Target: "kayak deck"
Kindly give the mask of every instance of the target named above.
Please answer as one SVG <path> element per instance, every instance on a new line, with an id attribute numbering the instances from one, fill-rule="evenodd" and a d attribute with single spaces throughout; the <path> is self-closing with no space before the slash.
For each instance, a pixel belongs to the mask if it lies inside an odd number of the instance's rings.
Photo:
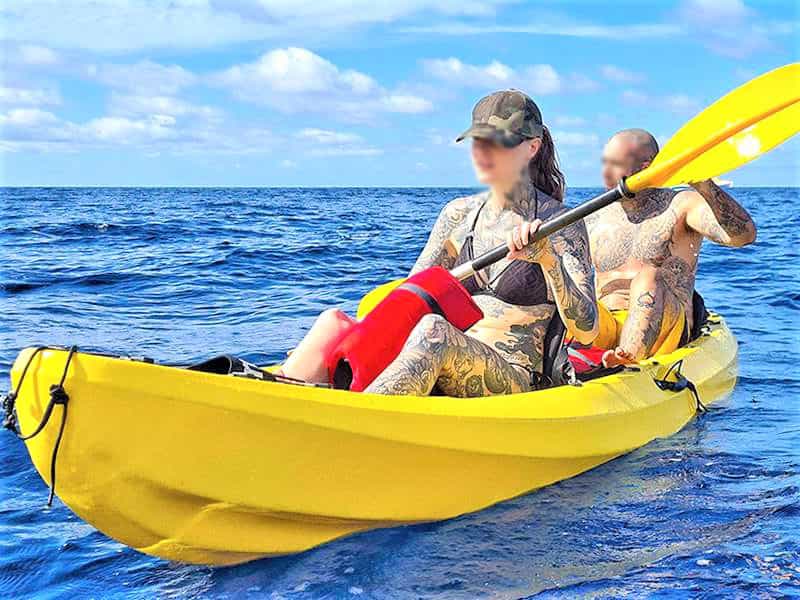
<path id="1" fill-rule="evenodd" d="M 682 359 L 681 373 L 694 383 L 706 406 L 730 392 L 735 384 L 737 343 L 722 319 L 714 314 L 701 337 L 671 354 L 644 361 L 636 368 L 574 386 L 489 398 L 401 397 L 304 387 L 219 375 L 84 353 L 74 354 L 64 386 L 70 397 L 68 417 L 57 461 L 57 494 L 76 514 L 116 540 L 148 554 L 184 562 L 221 565 L 305 550 L 336 538 L 362 530 L 452 518 L 573 476 L 682 428 L 696 413 L 697 403 L 690 391 L 663 391 L 653 383 Z M 16 403 L 21 432 L 30 433 L 38 425 L 49 400 L 49 386 L 60 379 L 68 352 L 43 349 L 32 360 Z M 53 418 L 40 434 L 26 443 L 35 467 L 49 485 L 51 457 L 62 409 L 56 406 Z M 33 349 L 25 349 L 11 368 L 15 387 Z"/>

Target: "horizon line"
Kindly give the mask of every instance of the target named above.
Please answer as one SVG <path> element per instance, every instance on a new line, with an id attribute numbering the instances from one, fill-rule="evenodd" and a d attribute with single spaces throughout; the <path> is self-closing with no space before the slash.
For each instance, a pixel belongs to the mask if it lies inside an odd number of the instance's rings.
<path id="1" fill-rule="evenodd" d="M 428 189 L 454 188 L 463 189 L 482 189 L 486 186 L 474 185 L 370 185 L 322 185 L 308 186 L 286 185 L 149 185 L 78 185 L 74 184 L 56 185 L 12 185 L 0 184 L 0 189 L 136 189 L 310 189 Z M 792 185 L 740 185 L 730 186 L 734 189 L 763 188 L 800 188 L 800 180 Z M 575 186 L 567 186 L 566 190 L 573 189 L 603 189 L 600 185 L 579 185 Z"/>

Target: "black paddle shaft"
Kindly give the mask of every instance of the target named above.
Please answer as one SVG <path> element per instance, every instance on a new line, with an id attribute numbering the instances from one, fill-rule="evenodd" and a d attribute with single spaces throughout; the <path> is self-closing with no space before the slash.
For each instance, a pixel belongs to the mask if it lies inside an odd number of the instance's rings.
<path id="1" fill-rule="evenodd" d="M 545 222 L 530 239 L 529 243 L 534 243 L 575 222 L 624 197 L 631 198 L 635 195 L 627 188 L 623 178 L 617 186 Z M 476 272 L 504 259 L 509 252 L 508 245 L 501 245 L 480 256 L 451 270 L 451 274 L 459 280 L 464 280 Z"/>

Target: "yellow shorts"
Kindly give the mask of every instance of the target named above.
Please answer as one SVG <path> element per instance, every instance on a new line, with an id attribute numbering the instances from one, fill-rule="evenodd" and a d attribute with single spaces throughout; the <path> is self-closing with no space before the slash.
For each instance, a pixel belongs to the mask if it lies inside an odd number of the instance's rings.
<path id="1" fill-rule="evenodd" d="M 628 315 L 628 310 L 610 310 L 599 302 L 599 333 L 592 345 L 606 349 L 613 349 L 617 347 L 620 341 L 622 329 Z M 664 323 L 652 350 L 651 356 L 672 352 L 681 345 L 686 324 L 686 315 L 682 312 L 678 320 L 672 325 Z"/>

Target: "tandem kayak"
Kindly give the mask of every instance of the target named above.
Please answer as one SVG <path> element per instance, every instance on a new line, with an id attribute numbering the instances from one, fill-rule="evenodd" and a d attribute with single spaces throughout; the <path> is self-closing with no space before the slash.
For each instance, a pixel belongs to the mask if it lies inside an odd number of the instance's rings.
<path id="1" fill-rule="evenodd" d="M 578 474 L 683 428 L 701 408 L 731 392 L 736 380 L 737 342 L 721 317 L 713 314 L 697 339 L 675 352 L 582 384 L 511 395 L 477 398 L 387 396 L 299 386 L 202 372 L 116 357 L 57 349 L 24 349 L 10 372 L 15 390 L 27 365 L 27 372 L 15 399 L 18 424 L 23 434 L 31 434 L 40 425 L 51 401 L 51 386 L 62 380 L 68 406 L 55 402 L 48 424 L 26 444 L 35 467 L 49 486 L 55 472 L 57 496 L 76 514 L 111 537 L 142 552 L 169 560 L 212 565 L 235 564 L 267 556 L 297 553 L 342 536 L 365 530 L 446 519 L 477 510 Z M 62 422 L 66 415 L 56 461 L 52 464 Z"/>

